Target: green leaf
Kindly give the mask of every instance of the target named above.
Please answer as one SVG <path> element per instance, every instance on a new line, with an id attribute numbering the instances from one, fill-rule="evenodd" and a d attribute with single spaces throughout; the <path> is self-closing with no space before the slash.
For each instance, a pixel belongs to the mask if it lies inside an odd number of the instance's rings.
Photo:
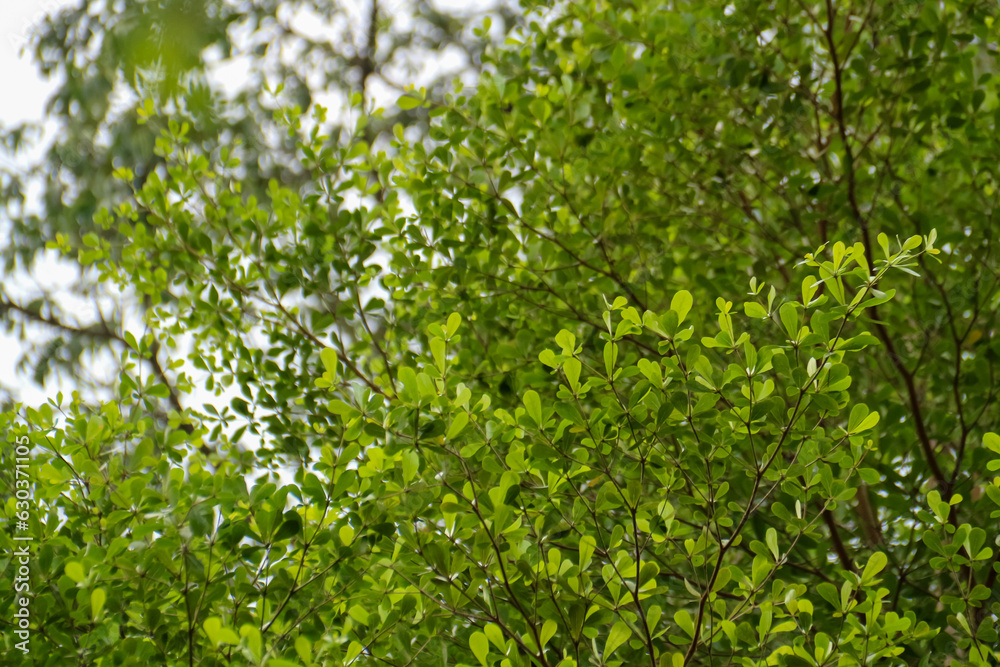
<path id="1" fill-rule="evenodd" d="M 66 563 L 64 570 L 65 574 L 76 583 L 82 582 L 86 577 L 83 566 L 79 562 L 71 561 Z"/>
<path id="2" fill-rule="evenodd" d="M 94 442 L 101 434 L 105 428 L 104 420 L 100 417 L 95 415 L 88 420 L 85 439 L 89 443 Z"/>
<path id="3" fill-rule="evenodd" d="M 589 535 L 585 535 L 580 538 L 578 549 L 579 549 L 579 565 L 581 570 L 585 570 L 590 563 L 595 550 L 596 544 L 595 538 Z"/>
<path id="4" fill-rule="evenodd" d="M 581 371 L 581 362 L 577 359 L 573 358 L 565 361 L 563 365 L 563 370 L 567 378 L 568 383 L 575 393 L 578 391 L 580 387 L 579 379 Z"/>
<path id="5" fill-rule="evenodd" d="M 862 574 L 862 585 L 870 585 L 874 579 L 885 567 L 888 561 L 887 556 L 881 552 L 875 552 L 869 559 Z"/>
<path id="6" fill-rule="evenodd" d="M 95 621 L 100 617 L 104 607 L 106 599 L 106 594 L 104 588 L 95 588 L 91 593 L 90 601 L 91 603 L 91 616 Z"/>
<path id="7" fill-rule="evenodd" d="M 605 644 L 603 654 L 605 660 L 614 657 L 615 651 L 627 641 L 633 633 L 626 623 L 619 621 L 612 626 Z"/>
<path id="8" fill-rule="evenodd" d="M 276 543 L 289 539 L 300 534 L 302 530 L 303 523 L 300 516 L 294 512 L 289 512 L 285 514 L 286 519 L 272 537 L 272 541 Z"/>
<path id="9" fill-rule="evenodd" d="M 648 561 L 643 564 L 640 570 L 639 581 L 640 587 L 657 577 L 660 571 L 659 565 L 654 561 Z"/>
<path id="10" fill-rule="evenodd" d="M 540 634 L 540 640 L 542 647 L 546 646 L 551 638 L 554 636 L 557 630 L 557 623 L 551 619 L 547 619 L 543 625 Z"/>
<path id="11" fill-rule="evenodd" d="M 850 433 L 856 433 L 861 423 L 866 419 L 870 412 L 868 407 L 862 403 L 858 403 L 852 409 L 849 418 L 847 432 Z"/>
<path id="12" fill-rule="evenodd" d="M 808 307 L 811 303 L 812 299 L 816 292 L 819 284 L 815 276 L 809 275 L 802 282 L 801 287 L 802 301 L 803 305 Z"/>
<path id="13" fill-rule="evenodd" d="M 344 661 L 345 665 L 350 664 L 363 650 L 363 645 L 356 641 L 351 641 L 345 654 Z"/>
<path id="14" fill-rule="evenodd" d="M 528 414 L 531 418 L 540 428 L 544 426 L 543 422 L 541 404 L 540 398 L 537 392 L 533 390 L 527 390 L 524 395 L 523 400 L 525 406 Z"/>
<path id="15" fill-rule="evenodd" d="M 204 629 L 211 642 L 215 645 L 222 644 L 240 644 L 240 638 L 235 631 L 227 627 L 224 627 L 220 618 L 216 617 L 207 618 L 203 625 Z"/>
<path id="16" fill-rule="evenodd" d="M 487 658 L 489 651 L 489 642 L 486 635 L 482 632 L 475 632 L 470 636 L 469 643 L 470 648 L 477 659 L 483 665 L 487 665 Z"/>
<path id="17" fill-rule="evenodd" d="M 360 624 L 363 625 L 368 625 L 371 616 L 367 610 L 360 605 L 353 605 L 348 611 L 349 616 Z"/>
<path id="18" fill-rule="evenodd" d="M 613 377 L 615 367 L 616 367 L 618 355 L 618 348 L 617 344 L 611 342 L 607 342 L 604 347 L 603 359 L 604 357 L 605 368 L 608 378 Z"/>
<path id="19" fill-rule="evenodd" d="M 485 635 L 496 648 L 501 651 L 505 651 L 506 645 L 501 629 L 495 623 L 487 623 L 484 629 Z"/>
<path id="20" fill-rule="evenodd" d="M 881 476 L 877 470 L 870 468 L 859 468 L 857 472 L 859 476 L 865 483 L 871 485 L 878 484 L 881 480 Z"/>
<path id="21" fill-rule="evenodd" d="M 686 290 L 682 290 L 674 294 L 671 301 L 670 310 L 676 313 L 678 317 L 678 324 L 682 323 L 691 309 L 693 302 L 692 294 Z"/>
<path id="22" fill-rule="evenodd" d="M 446 326 L 447 334 L 449 338 L 453 337 L 457 332 L 462 322 L 461 314 L 455 313 L 451 313 L 448 318 Z"/>
<path id="23" fill-rule="evenodd" d="M 675 612 L 674 615 L 674 620 L 678 626 L 689 638 L 693 638 L 695 633 L 694 623 L 690 615 L 687 611 L 682 609 Z"/>
<path id="24" fill-rule="evenodd" d="M 296 652 L 301 660 L 305 665 L 310 666 L 313 664 L 312 655 L 312 643 L 309 639 L 302 635 L 299 635 L 295 640 L 294 645 Z"/>
<path id="25" fill-rule="evenodd" d="M 467 412 L 461 411 L 455 414 L 446 435 L 446 440 L 453 440 L 464 430 L 469 421 L 469 416 Z"/>
<path id="26" fill-rule="evenodd" d="M 831 583 L 824 582 L 819 584 L 816 588 L 817 593 L 825 600 L 836 610 L 840 610 L 840 594 L 835 586 Z"/>
<path id="27" fill-rule="evenodd" d="M 888 237 L 883 233 L 878 233 L 877 240 L 882 249 L 884 254 L 887 259 L 891 257 Z"/>
<path id="28" fill-rule="evenodd" d="M 839 351 L 858 351 L 872 345 L 878 344 L 877 338 L 867 332 L 861 332 L 856 336 L 846 339 L 842 339 L 835 348 Z"/>
<path id="29" fill-rule="evenodd" d="M 768 528 L 766 532 L 766 543 L 775 561 L 779 561 L 779 550 L 777 538 L 777 531 L 773 528 Z"/>
<path id="30" fill-rule="evenodd" d="M 744 303 L 744 311 L 746 315 L 752 318 L 765 319 L 769 316 L 767 311 L 760 303 L 749 301 Z"/>
<path id="31" fill-rule="evenodd" d="M 407 403 L 416 403 L 419 399 L 417 376 L 413 368 L 404 366 L 398 369 L 398 378 L 403 386 L 399 393 L 400 397 Z"/>
<path id="32" fill-rule="evenodd" d="M 781 320 L 789 339 L 793 340 L 797 337 L 799 330 L 799 321 L 798 310 L 794 303 L 790 302 L 786 302 L 779 307 L 779 316 Z"/>
<path id="33" fill-rule="evenodd" d="M 338 369 L 338 360 L 336 352 L 333 348 L 326 347 L 320 353 L 321 359 L 327 374 L 330 376 L 330 381 L 335 382 L 337 377 Z"/>
<path id="34" fill-rule="evenodd" d="M 870 429 L 877 425 L 880 419 L 880 415 L 876 412 L 870 413 L 851 430 L 851 434 L 856 434 L 861 433 Z"/>
<path id="35" fill-rule="evenodd" d="M 422 104 L 421 100 L 411 95 L 403 95 L 398 98 L 396 103 L 398 107 L 404 111 L 414 109 Z"/>
<path id="36" fill-rule="evenodd" d="M 445 372 L 447 364 L 446 359 L 446 342 L 441 338 L 435 337 L 430 339 L 430 346 L 435 363 L 438 369 L 442 374 Z"/>
<path id="37" fill-rule="evenodd" d="M 367 155 L 369 150 L 368 143 L 361 141 L 354 144 L 351 148 L 346 157 L 347 160 L 352 160 Z"/>
<path id="38" fill-rule="evenodd" d="M 415 478 L 419 469 L 419 456 L 416 451 L 406 451 L 401 454 L 401 466 L 403 474 L 404 483 L 409 483 Z"/>
<path id="39" fill-rule="evenodd" d="M 559 331 L 555 338 L 555 341 L 565 355 L 573 355 L 575 352 L 576 342 L 575 335 L 564 329 Z"/>
<path id="40" fill-rule="evenodd" d="M 263 645 L 261 633 L 258 628 L 248 624 L 243 624 L 240 629 L 240 637 L 247 639 L 247 646 L 251 654 L 256 661 L 260 662 L 263 652 Z"/>

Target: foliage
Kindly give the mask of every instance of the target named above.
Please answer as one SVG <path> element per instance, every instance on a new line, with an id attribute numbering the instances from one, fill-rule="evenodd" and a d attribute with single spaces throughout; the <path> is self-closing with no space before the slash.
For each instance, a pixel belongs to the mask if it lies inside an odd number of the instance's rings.
<path id="1" fill-rule="evenodd" d="M 32 440 L 37 502 L 33 664 L 139 664 L 643 665 L 991 664 L 997 660 L 998 479 L 997 384 L 996 117 L 996 8 L 982 3 L 784 3 L 610 4 L 595 1 L 524 7 L 525 20 L 501 48 L 487 48 L 481 83 L 436 99 L 413 87 L 396 104 L 427 119 L 426 137 L 395 129 L 391 146 L 376 147 L 364 134 L 373 117 L 359 107 L 347 132 L 329 132 L 325 109 L 282 108 L 274 116 L 295 143 L 301 179 L 245 189 L 240 155 L 225 146 L 206 154 L 191 137 L 198 128 L 150 102 L 141 113 L 162 132 L 155 149 L 164 163 L 139 184 L 128 165 L 115 174 L 135 195 L 95 214 L 96 232 L 50 242 L 101 278 L 148 300 L 143 332 L 124 331 L 117 396 L 96 406 L 76 396 L 5 415 L 8 433 Z M 158 419 L 171 396 L 186 398 L 201 385 L 217 399 Z M 164 373 L 142 373 L 157 353 L 172 360 Z"/>

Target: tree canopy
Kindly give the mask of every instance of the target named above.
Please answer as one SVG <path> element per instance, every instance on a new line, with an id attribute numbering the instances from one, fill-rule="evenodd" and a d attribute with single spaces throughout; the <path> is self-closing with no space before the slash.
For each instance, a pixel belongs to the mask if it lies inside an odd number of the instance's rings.
<path id="1" fill-rule="evenodd" d="M 155 158 L 140 165 L 117 153 L 105 173 L 88 174 L 101 205 L 74 213 L 83 222 L 12 235 L 11 256 L 34 257 L 39 239 L 141 306 L 142 329 L 99 322 L 120 363 L 109 396 L 59 395 L 41 407 L 16 404 L 4 414 L 6 555 L 31 534 L 30 594 L 16 593 L 17 560 L 1 574 L 7 664 L 367 665 L 578 666 L 997 664 L 1000 470 L 997 206 L 997 6 L 977 1 L 524 2 L 494 42 L 488 17 L 467 38 L 479 62 L 477 82 L 426 89 L 371 71 L 397 100 L 381 110 L 362 92 L 332 110 L 308 98 L 281 101 L 268 122 L 281 130 L 282 157 L 268 164 L 265 147 L 184 112 L 197 90 L 169 83 L 138 100 L 130 113 Z M 58 326 L 54 312 L 6 301 L 5 316 Z M 16 609 L 31 613 L 30 652 L 18 650 Z M 14 457 L 26 458 L 32 500 L 19 496 Z M 206 109 L 224 119 L 233 103 L 210 97 Z M 172 52 L 147 54 L 167 73 Z"/>

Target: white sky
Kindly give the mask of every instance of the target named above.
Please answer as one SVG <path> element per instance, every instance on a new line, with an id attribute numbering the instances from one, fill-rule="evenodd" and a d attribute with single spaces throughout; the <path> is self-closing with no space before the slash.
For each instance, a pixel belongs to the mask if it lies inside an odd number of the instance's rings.
<path id="1" fill-rule="evenodd" d="M 39 77 L 27 54 L 20 56 L 21 48 L 26 42 L 32 28 L 40 23 L 47 12 L 70 4 L 69 0 L 46 0 L 42 2 L 21 2 L 14 0 L 3 0 L 0 4 L 0 54 L 0 76 L 5 91 L 16 91 L 16 94 L 0 94 L 0 122 L 9 125 L 16 121 L 41 119 L 45 99 L 54 87 L 51 82 L 46 82 Z"/>

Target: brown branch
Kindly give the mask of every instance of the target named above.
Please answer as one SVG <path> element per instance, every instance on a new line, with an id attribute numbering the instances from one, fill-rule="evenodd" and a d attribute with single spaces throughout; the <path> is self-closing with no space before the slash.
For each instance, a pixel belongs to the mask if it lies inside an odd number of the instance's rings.
<path id="1" fill-rule="evenodd" d="M 364 54 L 360 60 L 360 87 L 362 95 L 363 105 L 367 100 L 367 79 L 376 71 L 375 54 L 377 46 L 379 5 L 377 0 L 372 0 L 369 17 L 369 21 Z"/>
<path id="2" fill-rule="evenodd" d="M 835 89 L 834 93 L 833 116 L 836 121 L 845 157 L 845 171 L 848 201 L 852 216 L 861 228 L 866 256 L 870 266 L 874 267 L 874 256 L 867 218 L 863 216 L 857 201 L 854 156 L 847 132 L 846 123 L 844 118 L 842 68 L 838 55 L 834 35 L 835 11 L 831 0 L 826 0 L 827 23 L 824 31 L 833 67 Z M 938 462 L 928 434 L 913 374 L 905 366 L 886 327 L 879 319 L 877 307 L 871 307 L 874 329 L 888 351 L 890 360 L 906 387 L 910 409 L 921 450 L 933 477 L 946 496 L 950 494 L 950 485 Z"/>
<path id="3" fill-rule="evenodd" d="M 870 547 L 875 548 L 880 544 L 884 542 L 880 523 L 876 512 L 872 505 L 868 484 L 861 484 L 858 489 L 857 498 L 857 508 L 858 516 L 866 541 Z"/>
<path id="4" fill-rule="evenodd" d="M 839 529 L 832 511 L 828 509 L 824 509 L 821 514 L 825 524 L 827 526 L 834 549 L 844 569 L 851 572 L 856 572 L 856 567 L 851 557 L 847 551 L 846 547 L 840 536 Z"/>
<path id="5" fill-rule="evenodd" d="M 129 347 L 123 336 L 114 330 L 102 319 L 101 323 L 85 327 L 68 324 L 56 318 L 42 314 L 19 304 L 0 295 L 0 315 L 15 312 L 32 322 L 44 325 L 73 336 L 84 337 L 120 344 Z M 168 392 L 168 400 L 172 408 L 183 415 L 184 409 L 178 394 L 158 358 L 160 347 L 159 342 L 154 339 L 147 360 L 158 380 L 164 384 Z M 179 428 L 189 434 L 193 433 L 193 427 L 189 424 L 182 424 Z"/>

